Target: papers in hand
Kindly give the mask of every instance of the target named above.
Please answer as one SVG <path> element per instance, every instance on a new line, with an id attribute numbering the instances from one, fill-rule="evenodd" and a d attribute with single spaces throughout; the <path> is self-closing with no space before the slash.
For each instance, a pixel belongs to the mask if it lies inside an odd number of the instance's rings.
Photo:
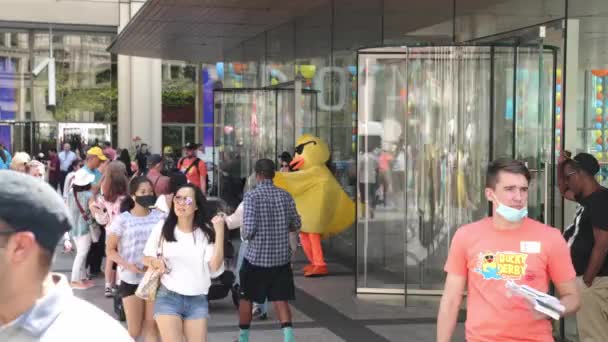
<path id="1" fill-rule="evenodd" d="M 534 309 L 539 312 L 544 314 L 558 321 L 565 311 L 565 307 L 560 302 L 557 298 L 537 290 L 527 285 L 518 285 L 513 280 L 507 281 L 505 286 L 514 294 L 521 296 L 525 298 L 532 303 Z"/>

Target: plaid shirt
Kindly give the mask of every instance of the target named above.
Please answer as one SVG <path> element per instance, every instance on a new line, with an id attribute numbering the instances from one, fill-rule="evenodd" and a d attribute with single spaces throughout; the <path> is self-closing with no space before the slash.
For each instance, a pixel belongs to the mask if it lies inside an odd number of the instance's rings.
<path id="1" fill-rule="evenodd" d="M 244 201 L 244 214 L 242 232 L 243 240 L 249 240 L 249 244 L 245 258 L 253 265 L 261 267 L 272 267 L 285 265 L 291 262 L 291 252 L 289 240 L 289 232 L 299 230 L 301 226 L 300 217 L 296 210 L 294 201 L 290 194 L 285 191 L 274 186 L 271 180 L 264 180 L 253 190 L 245 194 Z"/>

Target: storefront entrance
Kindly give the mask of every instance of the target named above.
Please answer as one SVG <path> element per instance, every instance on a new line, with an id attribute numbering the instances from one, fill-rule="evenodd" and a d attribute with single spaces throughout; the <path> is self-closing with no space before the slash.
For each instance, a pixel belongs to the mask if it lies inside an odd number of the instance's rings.
<path id="1" fill-rule="evenodd" d="M 482 46 L 410 47 L 365 49 L 358 52 L 358 196 L 359 207 L 357 221 L 357 293 L 416 294 L 440 294 L 445 277 L 443 269 L 452 236 L 458 227 L 487 216 L 489 209 L 484 193 L 486 167 L 489 161 L 501 157 L 511 157 L 525 161 L 534 175 L 530 186 L 529 209 L 531 217 L 553 225 L 560 209 L 556 207 L 554 179 L 557 144 L 560 133 L 556 128 L 561 100 L 561 71 L 557 62 L 557 49 L 544 44 L 542 38 L 537 35 L 527 40 L 505 40 Z"/>
<path id="2" fill-rule="evenodd" d="M 277 162 L 278 155 L 285 151 L 293 156 L 296 138 L 304 133 L 317 134 L 317 93 L 312 90 L 302 89 L 301 82 L 297 80 L 279 88 L 233 89 L 220 89 L 214 91 L 214 116 L 216 131 L 214 137 L 214 164 L 219 166 L 214 170 L 214 194 L 224 199 L 234 209 L 241 201 L 246 178 L 253 174 L 253 168 L 255 161 L 261 158 L 267 158 Z"/>

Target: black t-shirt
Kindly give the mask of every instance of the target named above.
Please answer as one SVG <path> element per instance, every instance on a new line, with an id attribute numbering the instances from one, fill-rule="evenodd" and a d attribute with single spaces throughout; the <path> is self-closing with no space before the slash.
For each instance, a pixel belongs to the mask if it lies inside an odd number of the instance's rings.
<path id="1" fill-rule="evenodd" d="M 564 232 L 564 236 L 571 247 L 571 255 L 575 270 L 578 276 L 584 275 L 590 260 L 591 255 L 594 244 L 593 227 L 608 231 L 608 189 L 602 188 L 580 201 L 580 205 L 577 209 L 574 221 Z M 597 276 L 608 276 L 608 258 L 604 263 Z"/>

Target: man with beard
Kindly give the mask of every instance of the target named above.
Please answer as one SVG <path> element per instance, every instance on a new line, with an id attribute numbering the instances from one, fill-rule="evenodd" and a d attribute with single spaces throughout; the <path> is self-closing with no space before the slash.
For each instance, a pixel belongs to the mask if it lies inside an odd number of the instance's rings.
<path id="1" fill-rule="evenodd" d="M 600 185 L 595 177 L 600 168 L 597 159 L 588 153 L 580 153 L 573 158 L 569 158 L 569 152 L 563 151 L 560 157 L 558 168 L 558 181 L 560 191 L 563 197 L 579 204 L 573 223 L 565 231 L 563 236 L 567 239 L 577 277 L 577 283 L 581 296 L 581 307 L 577 314 L 577 323 L 580 341 L 608 341 L 608 321 L 606 317 L 608 313 L 608 263 L 607 259 L 608 247 L 608 190 Z"/>
<path id="2" fill-rule="evenodd" d="M 61 197 L 49 185 L 34 178 L 17 172 L 2 170 L 0 176 L 0 341 L 122 341 L 132 341 L 125 329 L 117 322 L 96 307 L 74 296 L 67 280 L 63 275 L 50 273 L 50 269 L 55 248 L 63 234 L 71 228 L 69 215 Z M 92 331 L 101 331 L 101 334 L 91 334 Z"/>

